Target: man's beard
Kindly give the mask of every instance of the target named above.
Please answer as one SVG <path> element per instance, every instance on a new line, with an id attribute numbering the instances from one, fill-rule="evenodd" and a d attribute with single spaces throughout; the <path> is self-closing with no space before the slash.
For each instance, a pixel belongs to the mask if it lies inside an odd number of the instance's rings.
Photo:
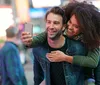
<path id="1" fill-rule="evenodd" d="M 57 32 L 57 34 L 53 37 L 49 37 L 50 39 L 55 40 L 59 39 L 60 37 L 63 33 L 62 28 L 61 30 Z"/>

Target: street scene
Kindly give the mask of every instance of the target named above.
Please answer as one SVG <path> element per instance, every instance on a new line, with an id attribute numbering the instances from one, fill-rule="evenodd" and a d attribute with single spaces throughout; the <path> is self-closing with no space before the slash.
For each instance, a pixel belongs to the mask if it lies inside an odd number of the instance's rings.
<path id="1" fill-rule="evenodd" d="M 24 66 L 25 72 L 25 73 L 28 83 L 28 85 L 34 85 L 33 78 L 33 65 L 31 61 L 30 62 L 30 58 Z"/>
<path id="2" fill-rule="evenodd" d="M 0 85 L 100 85 L 100 0 L 0 0 Z"/>
<path id="3" fill-rule="evenodd" d="M 33 76 L 34 78 L 33 69 L 33 65 L 30 59 L 27 59 L 27 63 L 24 65 L 25 73 L 27 79 L 28 85 L 34 85 Z M 45 85 L 45 84 L 44 80 L 40 85 Z"/>

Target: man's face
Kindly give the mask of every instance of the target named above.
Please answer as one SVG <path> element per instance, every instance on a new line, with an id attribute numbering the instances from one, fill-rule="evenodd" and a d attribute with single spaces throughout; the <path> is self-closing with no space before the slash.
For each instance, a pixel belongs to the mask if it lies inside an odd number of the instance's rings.
<path id="1" fill-rule="evenodd" d="M 70 19 L 67 24 L 68 26 L 67 31 L 67 35 L 68 37 L 72 37 L 78 35 L 80 32 L 80 28 L 77 20 L 74 14 Z"/>
<path id="2" fill-rule="evenodd" d="M 46 24 L 46 29 L 48 36 L 48 38 L 53 39 L 58 39 L 60 36 L 61 34 L 62 36 L 63 24 L 62 16 L 52 13 L 50 13 L 47 15 Z"/>

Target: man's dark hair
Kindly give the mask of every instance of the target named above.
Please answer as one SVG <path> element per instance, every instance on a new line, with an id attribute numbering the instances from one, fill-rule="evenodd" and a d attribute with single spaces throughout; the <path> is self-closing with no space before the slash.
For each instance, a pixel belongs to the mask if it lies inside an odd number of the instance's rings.
<path id="1" fill-rule="evenodd" d="M 13 27 L 15 26 L 10 26 L 10 27 L 6 29 L 6 37 L 11 38 L 16 36 L 17 32 L 17 28 Z"/>
<path id="2" fill-rule="evenodd" d="M 64 10 L 60 7 L 56 6 L 57 7 L 54 7 L 47 11 L 46 15 L 45 16 L 45 20 L 46 20 L 49 13 L 52 13 L 62 16 L 63 22 L 63 24 L 66 24 L 67 18 L 66 18 Z"/>

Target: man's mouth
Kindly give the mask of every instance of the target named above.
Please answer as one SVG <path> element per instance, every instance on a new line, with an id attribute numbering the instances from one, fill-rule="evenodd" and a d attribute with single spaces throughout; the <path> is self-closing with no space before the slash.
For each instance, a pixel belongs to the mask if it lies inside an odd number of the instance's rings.
<path id="1" fill-rule="evenodd" d="M 49 30 L 48 29 L 48 33 L 53 34 L 57 31 Z"/>

